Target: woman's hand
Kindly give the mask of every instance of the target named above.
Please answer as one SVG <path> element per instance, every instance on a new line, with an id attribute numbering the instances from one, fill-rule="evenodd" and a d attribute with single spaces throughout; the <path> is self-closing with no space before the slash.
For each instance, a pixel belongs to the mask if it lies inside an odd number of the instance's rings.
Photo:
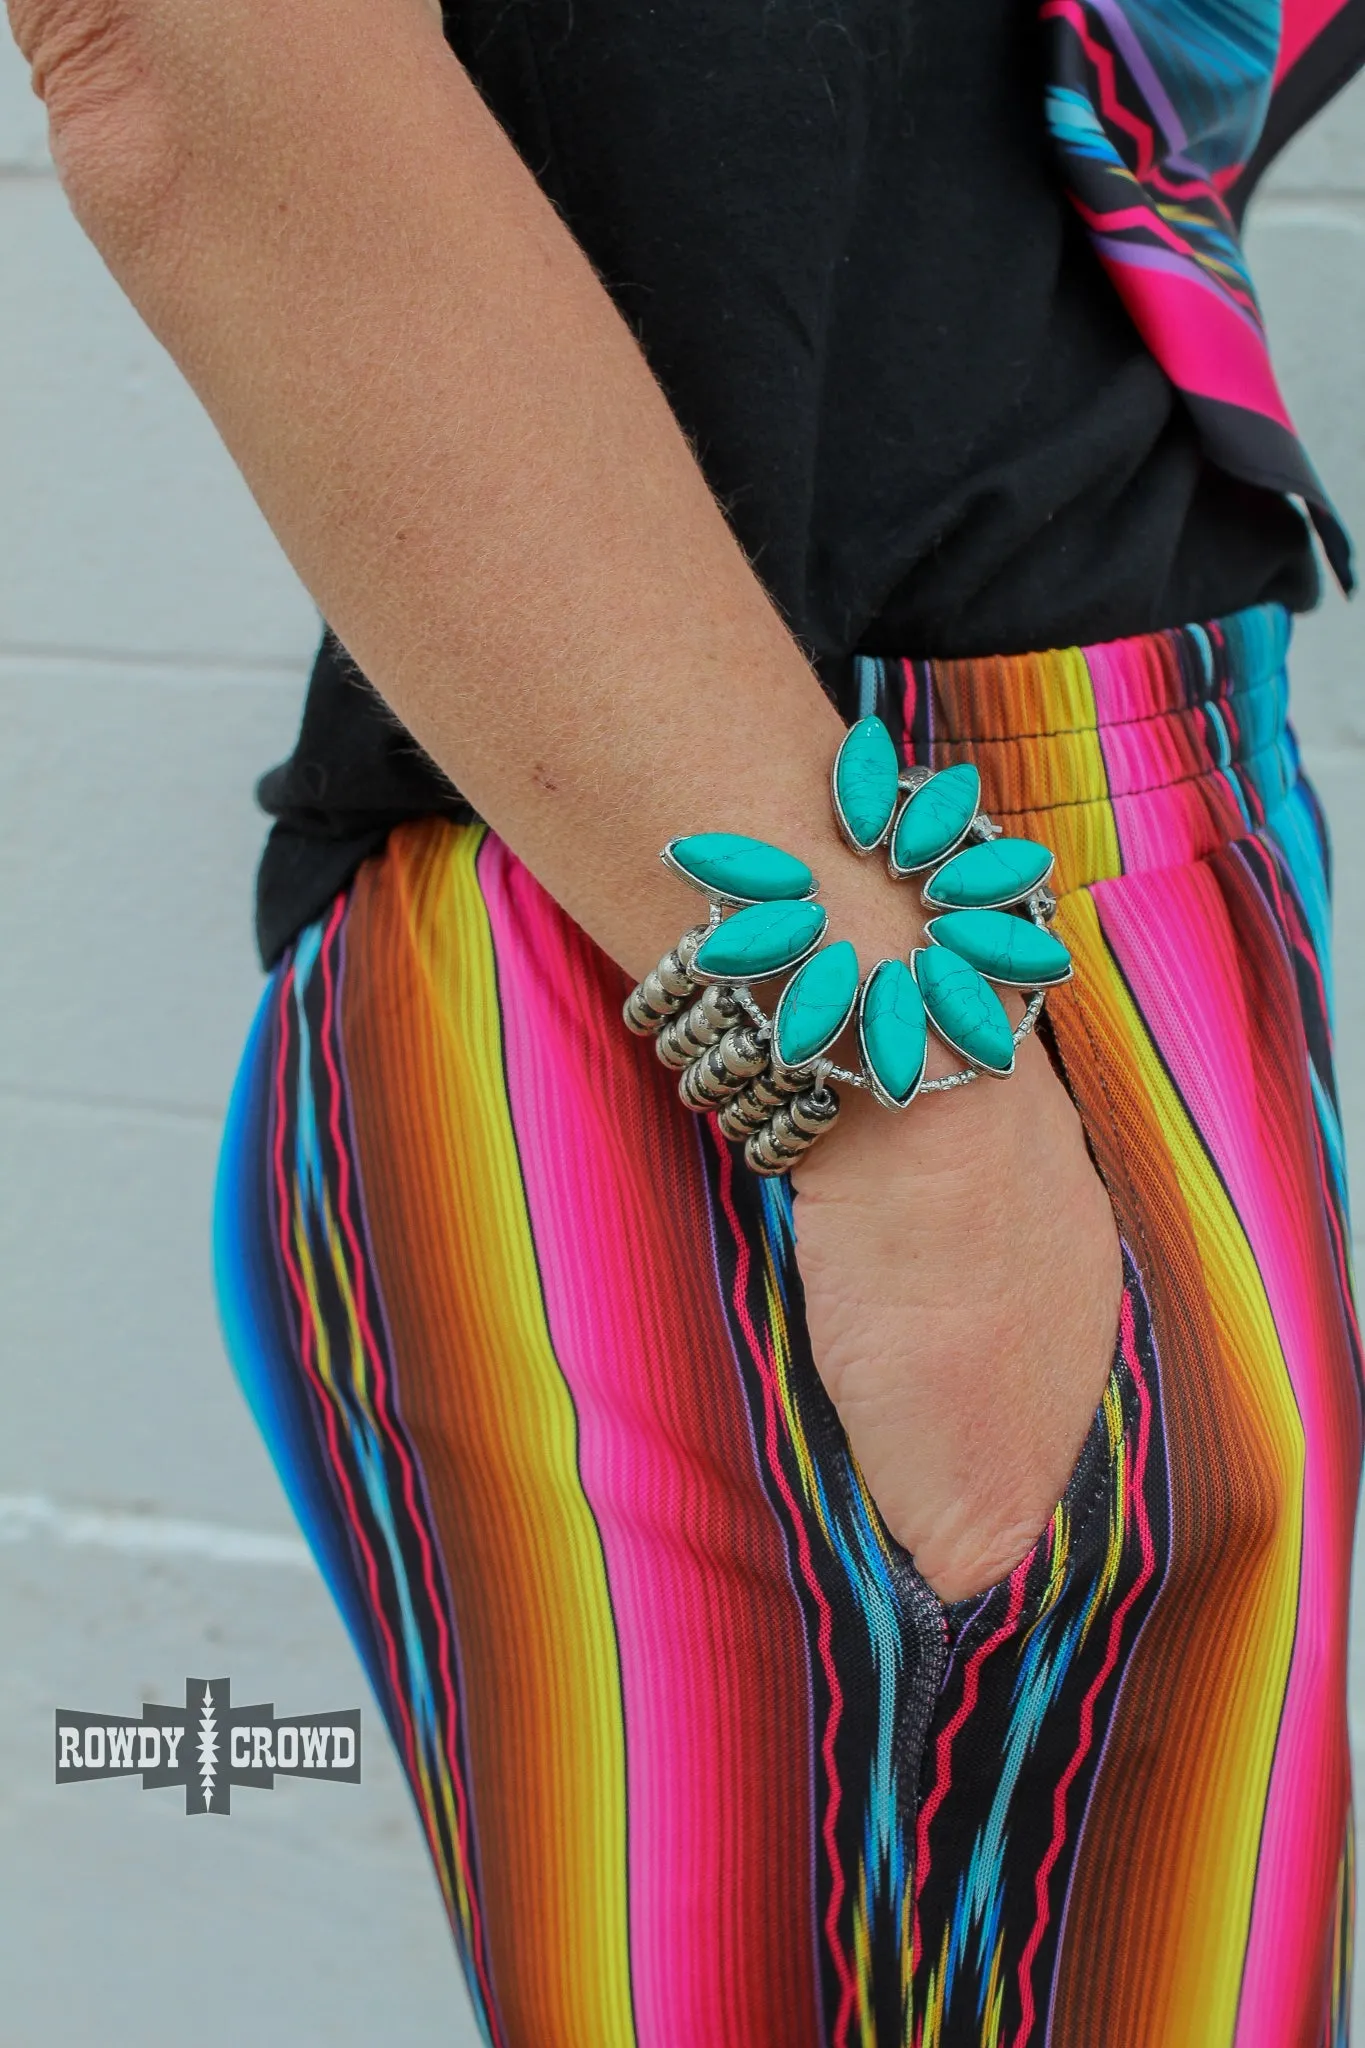
<path id="1" fill-rule="evenodd" d="M 797 1249 L 814 1357 L 867 1483 L 889 1527 L 943 1600 L 965 1599 L 1001 1578 L 1033 1545 L 1066 1486 L 1111 1367 L 1121 1290 L 1121 1263 L 1113 1212 L 1086 1147 L 1079 1116 L 1036 1036 L 1021 1046 L 1013 1078 L 922 1098 L 899 1116 L 848 1090 L 838 1128 L 795 1170 Z"/>

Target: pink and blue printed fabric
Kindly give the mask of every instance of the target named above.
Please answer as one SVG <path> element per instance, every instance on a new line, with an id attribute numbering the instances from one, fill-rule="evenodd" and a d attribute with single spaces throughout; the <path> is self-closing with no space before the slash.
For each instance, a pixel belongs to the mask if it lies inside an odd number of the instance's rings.
<path id="1" fill-rule="evenodd" d="M 1241 212 L 1264 165 L 1365 61 L 1365 0 L 1099 0 L 1044 0 L 1048 121 L 1072 198 L 1113 282 L 1150 350 L 1187 402 L 1210 458 L 1236 477 L 1304 500 L 1342 587 L 1353 584 L 1350 543 L 1289 416 L 1272 368 L 1264 326 L 1238 237 Z"/>

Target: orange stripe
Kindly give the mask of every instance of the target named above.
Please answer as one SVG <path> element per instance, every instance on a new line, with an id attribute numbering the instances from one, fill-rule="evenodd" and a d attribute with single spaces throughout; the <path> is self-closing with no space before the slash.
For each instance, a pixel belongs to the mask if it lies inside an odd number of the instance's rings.
<path id="1" fill-rule="evenodd" d="M 1262 1816 L 1294 1634 L 1303 1453 L 1298 1417 L 1262 1283 L 1244 1233 L 1108 952 L 1093 899 L 1080 893 L 1064 901 L 1057 926 L 1076 959 L 1078 979 L 1052 1007 L 1058 1039 L 1129 1239 L 1147 1267 L 1160 1353 L 1166 1441 L 1172 1465 L 1172 1555 L 1164 1591 L 1131 1655 L 1109 1738 L 1109 1753 L 1123 1759 L 1122 1776 L 1102 1768 L 1094 1787 L 1071 1885 L 1071 1906 L 1057 1974 L 1053 2038 L 1122 2048 L 1219 2048 L 1233 2038 Z M 1092 1967 L 1099 1952 L 1112 1959 L 1102 1977 Z"/>
<path id="2" fill-rule="evenodd" d="M 617 1648 L 598 1532 L 578 1479 L 576 1415 L 550 1342 L 503 1082 L 501 1031 L 492 946 L 474 863 L 482 833 L 395 833 L 382 887 L 363 869 L 350 915 L 345 1031 L 362 1185 L 394 1343 L 398 1396 L 429 1484 L 461 1642 L 474 1824 L 496 1836 L 498 1852 L 481 1871 L 489 1955 L 507 2029 L 514 2040 L 630 2048 L 635 2039 L 629 1974 L 624 1747 Z"/>

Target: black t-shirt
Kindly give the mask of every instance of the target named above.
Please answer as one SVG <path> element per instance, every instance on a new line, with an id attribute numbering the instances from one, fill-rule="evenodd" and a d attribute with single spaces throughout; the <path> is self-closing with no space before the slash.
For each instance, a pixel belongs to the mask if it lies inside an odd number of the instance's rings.
<path id="1" fill-rule="evenodd" d="M 447 12 L 449 40 L 631 323 L 751 561 L 837 696 L 853 651 L 940 655 L 1017 651 L 1105 639 L 1213 616 L 1270 597 L 1302 610 L 1316 600 L 1317 577 L 1305 523 L 1287 502 L 1229 479 L 1203 457 L 1181 400 L 1137 337 L 1065 196 L 1045 132 L 1036 17 L 1021 0 L 674 0 L 461 0 Z M 448 786 L 329 640 L 319 656 L 294 757 L 263 780 L 260 799 L 278 821 L 261 869 L 257 925 L 268 962 L 401 818 L 460 808 Z"/>

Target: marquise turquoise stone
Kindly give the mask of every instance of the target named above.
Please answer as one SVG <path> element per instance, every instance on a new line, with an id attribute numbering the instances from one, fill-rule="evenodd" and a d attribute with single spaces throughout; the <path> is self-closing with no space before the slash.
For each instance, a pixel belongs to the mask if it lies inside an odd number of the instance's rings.
<path id="1" fill-rule="evenodd" d="M 815 901 L 764 903 L 737 910 L 720 924 L 699 947 L 693 966 L 706 978 L 728 980 L 757 979 L 798 963 L 819 943 L 827 924 L 827 911 Z"/>
<path id="2" fill-rule="evenodd" d="M 999 998 L 973 966 L 943 946 L 916 949 L 912 957 L 914 972 L 929 1020 L 940 1037 L 972 1063 L 1000 1076 L 1012 1071 L 1014 1056 L 1012 1026 Z"/>
<path id="3" fill-rule="evenodd" d="M 847 1024 L 857 999 L 859 980 L 857 953 L 851 942 L 841 940 L 823 948 L 799 968 L 783 992 L 774 1017 L 774 1044 L 779 1063 L 791 1068 L 816 1060 L 829 1049 Z"/>
<path id="4" fill-rule="evenodd" d="M 1052 933 L 1018 915 L 996 910 L 964 910 L 944 913 L 929 920 L 925 928 L 931 940 L 952 950 L 986 977 L 1001 984 L 1026 989 L 1050 987 L 1069 979 L 1073 968 L 1067 947 Z"/>
<path id="5" fill-rule="evenodd" d="M 772 845 L 741 835 L 718 832 L 692 835 L 672 841 L 666 850 L 667 858 L 696 885 L 722 901 L 745 905 L 780 900 L 800 900 L 812 894 L 816 885 L 810 868 L 800 859 Z"/>
<path id="6" fill-rule="evenodd" d="M 926 867 L 950 852 L 970 826 L 980 803 L 980 775 L 974 763 L 961 762 L 937 772 L 908 799 L 898 816 L 892 841 L 892 864 L 897 873 L 904 874 Z"/>
<path id="7" fill-rule="evenodd" d="M 915 1094 L 923 1075 L 927 1050 L 926 1008 L 912 972 L 903 960 L 887 959 L 876 965 L 865 987 L 859 1014 L 859 1043 L 864 1065 L 882 1095 L 894 1106 L 904 1106 Z"/>
<path id="8" fill-rule="evenodd" d="M 890 733 L 881 719 L 872 715 L 859 721 L 848 732 L 839 749 L 833 771 L 834 794 L 843 825 L 856 846 L 865 851 L 876 847 L 885 836 L 897 803 L 899 766 Z"/>
<path id="9" fill-rule="evenodd" d="M 925 903 L 944 909 L 999 909 L 1024 899 L 1048 876 L 1054 863 L 1051 849 L 1030 840 L 1005 837 L 975 844 L 954 855 L 926 884 L 922 893 Z"/>

